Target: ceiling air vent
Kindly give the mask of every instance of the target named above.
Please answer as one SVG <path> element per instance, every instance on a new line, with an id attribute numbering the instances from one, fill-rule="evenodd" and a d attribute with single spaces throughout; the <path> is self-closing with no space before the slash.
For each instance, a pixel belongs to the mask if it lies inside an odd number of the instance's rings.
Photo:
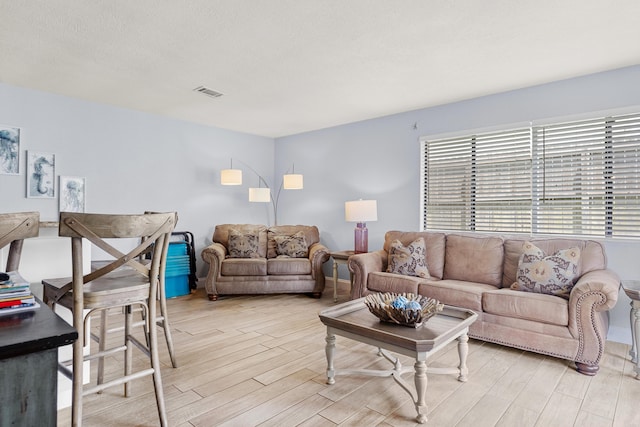
<path id="1" fill-rule="evenodd" d="M 211 97 L 216 98 L 223 96 L 223 94 L 203 86 L 199 86 L 193 90 L 204 94 Z"/>

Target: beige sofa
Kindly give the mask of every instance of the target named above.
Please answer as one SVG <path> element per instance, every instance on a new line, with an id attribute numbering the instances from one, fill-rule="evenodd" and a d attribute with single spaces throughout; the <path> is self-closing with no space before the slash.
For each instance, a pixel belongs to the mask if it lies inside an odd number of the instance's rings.
<path id="1" fill-rule="evenodd" d="M 203 260 L 210 265 L 205 284 L 206 291 L 210 300 L 216 300 L 219 295 L 244 294 L 293 293 L 308 293 L 319 299 L 325 287 L 325 277 L 322 271 L 322 266 L 330 257 L 329 251 L 320 241 L 317 226 L 289 225 L 267 227 L 263 225 L 241 224 L 222 224 L 215 227 L 212 239 L 213 243 L 204 249 L 201 254 Z M 286 244 L 294 241 L 304 244 L 303 248 L 293 247 L 298 252 L 291 252 Z M 298 240 L 292 240 L 297 234 Z"/>
<path id="2" fill-rule="evenodd" d="M 351 256 L 349 260 L 349 267 L 354 277 L 351 299 L 359 298 L 371 292 L 410 292 L 432 297 L 446 304 L 472 309 L 479 314 L 478 320 L 470 327 L 469 335 L 474 338 L 574 361 L 579 372 L 588 375 L 596 375 L 603 354 L 608 327 L 608 310 L 614 306 L 618 298 L 619 279 L 615 273 L 607 269 L 605 252 L 601 243 L 589 240 L 563 239 L 529 239 L 521 237 L 504 237 L 426 232 L 409 232 L 391 231 L 386 233 L 383 250 Z M 548 294 L 514 290 L 509 287 L 517 280 L 518 264 L 526 241 L 530 241 L 548 255 L 564 249 L 579 247 L 575 285 L 567 298 Z M 405 246 L 422 236 L 426 244 L 426 261 L 429 277 L 424 278 L 386 272 L 391 244 L 397 239 Z"/>

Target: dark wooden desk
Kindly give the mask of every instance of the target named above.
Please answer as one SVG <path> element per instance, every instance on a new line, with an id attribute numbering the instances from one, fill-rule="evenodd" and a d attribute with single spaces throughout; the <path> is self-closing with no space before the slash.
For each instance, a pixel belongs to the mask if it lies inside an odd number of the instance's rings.
<path id="1" fill-rule="evenodd" d="M 73 343 L 78 337 L 76 330 L 58 316 L 40 300 L 38 300 L 41 307 L 35 310 L 0 316 L 0 425 L 31 426 L 55 426 L 57 422 L 57 377 L 58 347 Z"/>

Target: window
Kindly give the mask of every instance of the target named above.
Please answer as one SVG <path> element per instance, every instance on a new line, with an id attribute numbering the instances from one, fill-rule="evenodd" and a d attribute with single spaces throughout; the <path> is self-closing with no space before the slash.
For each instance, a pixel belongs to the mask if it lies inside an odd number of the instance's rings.
<path id="1" fill-rule="evenodd" d="M 422 139 L 423 164 L 422 171 L 423 229 L 430 229 L 584 235 L 606 237 L 640 237 L 640 114 L 633 114 L 523 128 L 444 139 Z"/>
<path id="2" fill-rule="evenodd" d="M 435 140 L 427 140 L 423 146 L 424 160 L 424 211 L 425 228 L 484 231 L 501 231 L 507 228 L 515 228 L 521 231 L 529 231 L 531 222 L 531 166 L 530 129 L 524 128 L 504 132 L 472 135 L 467 137 Z"/>

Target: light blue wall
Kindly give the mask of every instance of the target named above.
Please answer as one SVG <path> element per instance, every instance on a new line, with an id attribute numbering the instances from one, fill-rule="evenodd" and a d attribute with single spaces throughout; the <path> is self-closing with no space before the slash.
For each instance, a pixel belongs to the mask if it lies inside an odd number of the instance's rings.
<path id="1" fill-rule="evenodd" d="M 362 198 L 378 199 L 378 221 L 368 223 L 371 250 L 380 249 L 385 232 L 392 229 L 417 230 L 420 225 L 419 174 L 420 158 L 419 140 L 421 136 L 500 126 L 554 117 L 577 115 L 598 111 L 640 106 L 640 65 L 578 78 L 286 137 L 277 140 L 188 123 L 148 114 L 0 84 L 0 124 L 19 127 L 23 129 L 21 155 L 26 150 L 56 153 L 56 174 L 87 177 L 87 210 L 95 212 L 139 212 L 145 210 L 177 210 L 180 215 L 178 229 L 191 231 L 195 235 L 199 275 L 207 274 L 198 253 L 210 240 L 214 225 L 220 223 L 273 223 L 272 205 L 248 203 L 247 188 L 258 183 L 245 167 L 245 183 L 239 187 L 224 187 L 219 184 L 219 171 L 228 167 L 232 157 L 247 163 L 276 187 L 282 174 L 294 164 L 296 172 L 304 174 L 304 190 L 282 191 L 279 201 L 279 224 L 316 224 L 321 232 L 321 240 L 332 250 L 353 248 L 353 224 L 344 222 L 344 201 Z M 55 220 L 58 213 L 58 200 L 25 199 L 25 166 L 23 157 L 20 176 L 0 175 L 0 211 L 39 210 L 44 220 Z M 606 242 L 610 267 L 623 278 L 640 278 L 640 243 L 631 242 Z M 628 299 L 622 294 L 612 314 L 611 339 L 629 342 Z"/>
<path id="2" fill-rule="evenodd" d="M 28 210 L 40 211 L 43 220 L 56 221 L 58 214 L 58 199 L 35 199 L 25 197 L 26 178 L 25 149 L 56 154 L 56 175 L 87 177 L 87 212 L 135 213 L 147 210 L 179 212 L 177 230 L 193 232 L 195 238 L 199 274 L 207 273 L 199 255 L 201 249 L 210 242 L 215 224 L 227 222 L 261 223 L 265 221 L 267 212 L 265 204 L 248 203 L 247 184 L 240 187 L 220 186 L 220 169 L 228 168 L 231 156 L 241 158 L 266 177 L 272 177 L 274 160 L 274 143 L 272 139 L 188 123 L 163 117 L 16 87 L 0 84 L 0 124 L 21 127 L 21 170 L 19 175 L 0 175 L 0 212 L 10 212 Z"/>
<path id="3" fill-rule="evenodd" d="M 420 226 L 420 155 L 419 138 L 423 136 L 503 126 L 558 117 L 581 115 L 605 110 L 634 108 L 640 112 L 640 65 L 621 69 L 414 111 L 276 139 L 276 171 L 283 171 L 293 162 L 305 178 L 305 189 L 299 193 L 284 193 L 281 198 L 280 215 L 282 223 L 312 223 L 320 227 L 322 240 L 331 250 L 353 249 L 353 224 L 344 221 L 344 201 L 362 198 L 374 198 L 378 200 L 378 221 L 368 223 L 370 250 L 381 249 L 386 230 L 418 230 Z M 610 267 L 623 278 L 640 278 L 640 242 L 614 242 L 606 241 Z M 625 342 L 630 340 L 628 321 L 628 298 L 622 293 L 612 315 L 611 338 Z M 346 272 L 341 272 L 341 277 L 346 278 Z"/>

